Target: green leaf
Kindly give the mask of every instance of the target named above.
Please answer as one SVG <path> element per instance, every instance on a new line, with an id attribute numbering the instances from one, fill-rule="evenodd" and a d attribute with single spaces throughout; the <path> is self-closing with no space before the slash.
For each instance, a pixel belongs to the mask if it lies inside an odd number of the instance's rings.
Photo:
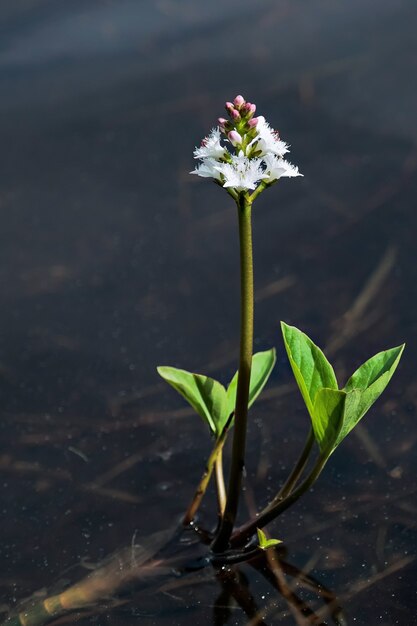
<path id="1" fill-rule="evenodd" d="M 346 384 L 345 389 L 347 391 L 354 389 L 366 390 L 377 383 L 379 388 L 380 383 L 388 377 L 386 384 L 381 388 L 380 393 L 383 391 L 393 374 L 398 364 L 406 344 L 403 344 L 399 346 L 385 351 L 380 352 L 368 360 L 354 372 Z"/>
<path id="2" fill-rule="evenodd" d="M 276 361 L 276 351 L 273 347 L 272 349 L 254 354 L 252 359 L 252 363 L 250 385 L 248 407 L 252 405 L 263 389 L 272 371 Z M 238 378 L 238 372 L 236 372 L 227 389 L 227 414 L 226 419 L 235 408 Z"/>
<path id="3" fill-rule="evenodd" d="M 312 419 L 314 414 L 314 404 L 318 391 L 323 388 L 333 389 L 337 390 L 338 386 L 335 374 L 333 369 L 323 353 L 311 340 L 308 336 L 296 328 L 281 322 L 281 327 L 285 346 L 292 369 L 305 403 Z"/>
<path id="4" fill-rule="evenodd" d="M 360 367 L 355 372 L 348 381 L 344 389 L 348 394 L 349 399 L 346 406 L 344 423 L 337 441 L 337 445 L 343 440 L 362 418 L 382 393 L 391 379 L 397 367 L 403 352 L 405 344 L 379 353 L 367 361 Z"/>
<path id="5" fill-rule="evenodd" d="M 322 388 L 317 392 L 313 409 L 312 424 L 315 437 L 323 454 L 329 456 L 333 451 L 337 445 L 339 434 L 343 426 L 346 399 L 348 394 L 344 391 L 326 388 Z"/>
<path id="6" fill-rule="evenodd" d="M 160 376 L 182 395 L 207 424 L 211 432 L 217 436 L 221 433 L 223 421 L 226 413 L 227 401 L 226 389 L 218 381 L 203 375 L 192 373 L 172 367 L 165 366 L 161 366 L 156 369 Z"/>
<path id="7" fill-rule="evenodd" d="M 261 529 L 257 528 L 257 534 L 258 538 L 259 548 L 263 550 L 267 550 L 269 548 L 277 545 L 281 543 L 282 543 L 282 541 L 277 539 L 267 539 L 266 535 L 265 534 Z"/>

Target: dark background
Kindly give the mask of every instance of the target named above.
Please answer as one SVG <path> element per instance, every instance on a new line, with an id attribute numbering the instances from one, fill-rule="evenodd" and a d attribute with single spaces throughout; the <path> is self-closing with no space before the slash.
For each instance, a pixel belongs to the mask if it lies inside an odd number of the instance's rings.
<path id="1" fill-rule="evenodd" d="M 66 569 L 83 559 L 96 561 L 131 541 L 134 532 L 143 535 L 172 526 L 187 504 L 211 445 L 201 424 L 154 372 L 157 364 L 169 364 L 214 375 L 226 383 L 236 368 L 238 340 L 238 252 L 234 203 L 216 186 L 187 174 L 193 167 L 192 151 L 223 113 L 223 103 L 242 92 L 291 145 L 290 160 L 299 166 L 305 178 L 283 181 L 258 199 L 254 212 L 257 349 L 278 348 L 278 364 L 263 399 L 251 413 L 246 501 L 263 505 L 296 456 L 308 429 L 308 417 L 292 382 L 278 330 L 281 318 L 307 331 L 333 360 L 341 383 L 364 360 L 380 350 L 407 341 L 404 358 L 387 392 L 362 424 L 335 454 L 316 489 L 272 527 L 274 534 L 285 540 L 291 562 L 309 571 L 341 597 L 349 624 L 408 625 L 415 624 L 416 534 L 416 264 L 417 86 L 416 4 L 413 0 L 217 1 L 3 0 L 0 7 L 0 364 L 1 603 L 10 606 L 44 586 L 48 591 L 65 586 Z M 132 624 L 146 613 L 147 623 L 210 624 L 217 585 L 211 578 L 174 599 L 159 594 L 143 613 L 143 599 L 134 598 L 124 611 L 101 614 L 99 623 Z M 265 600 L 271 623 L 298 624 L 283 600 L 264 589 L 257 577 L 247 571 L 254 595 Z M 236 608 L 232 616 L 236 624 L 246 624 L 244 613 Z M 203 512 L 209 520 L 210 499 Z"/>

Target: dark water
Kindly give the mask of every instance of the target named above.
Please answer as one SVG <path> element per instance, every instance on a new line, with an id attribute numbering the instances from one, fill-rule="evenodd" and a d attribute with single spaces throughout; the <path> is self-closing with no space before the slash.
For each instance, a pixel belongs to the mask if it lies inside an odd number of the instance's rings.
<path id="1" fill-rule="evenodd" d="M 1 479 L 0 603 L 11 605 L 41 589 L 61 589 L 74 574 L 67 569 L 83 560 L 95 562 L 132 541 L 135 532 L 143 537 L 173 525 L 188 503 L 210 446 L 202 425 L 156 377 L 155 365 L 170 364 L 209 373 L 225 381 L 235 371 L 238 339 L 237 233 L 234 206 L 218 188 L 189 176 L 193 148 L 221 115 L 223 102 L 243 92 L 292 145 L 291 159 L 306 177 L 282 183 L 258 199 L 254 219 L 257 288 L 256 348 L 278 347 L 278 365 L 265 397 L 253 411 L 249 446 L 246 506 L 263 505 L 297 454 L 308 429 L 308 419 L 291 379 L 277 328 L 281 318 L 306 330 L 332 357 L 341 380 L 374 352 L 407 341 L 405 357 L 386 395 L 333 457 L 315 490 L 273 525 L 273 534 L 285 540 L 288 563 L 309 572 L 339 597 L 349 625 L 416 625 L 416 374 L 416 139 L 417 6 L 413 0 L 356 1 L 202 2 L 181 1 L 27 0 L 16 3 L 4 0 L 0 8 L 0 207 L 3 225 L 0 229 Z M 212 572 L 203 571 L 169 592 L 140 591 L 126 604 L 79 618 L 81 624 L 214 624 L 250 622 L 236 600 L 224 615 L 225 594 Z M 242 571 L 267 624 L 333 623 L 303 621 L 255 570 L 243 567 Z M 295 591 L 317 609 L 324 602 L 295 582 Z M 213 500 L 209 499 L 201 515 L 208 520 Z"/>

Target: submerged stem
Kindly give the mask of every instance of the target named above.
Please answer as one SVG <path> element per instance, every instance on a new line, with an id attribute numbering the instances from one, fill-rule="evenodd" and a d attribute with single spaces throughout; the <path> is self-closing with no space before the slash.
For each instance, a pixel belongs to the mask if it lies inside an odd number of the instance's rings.
<path id="1" fill-rule="evenodd" d="M 254 519 L 250 520 L 234 533 L 232 537 L 232 546 L 242 545 L 258 528 L 262 528 L 295 503 L 305 492 L 309 490 L 319 477 L 328 459 L 328 455 L 321 454 L 318 458 L 308 477 L 289 495 L 284 499 L 279 501 L 273 506 L 268 506 L 259 514 Z"/>
<path id="2" fill-rule="evenodd" d="M 246 437 L 248 405 L 253 345 L 253 324 L 254 312 L 253 263 L 251 213 L 252 202 L 246 194 L 241 194 L 237 203 L 239 224 L 240 258 L 241 292 L 241 319 L 240 342 L 240 353 L 235 413 L 235 420 L 231 466 L 228 486 L 226 506 L 222 522 L 212 547 L 215 552 L 224 551 L 227 547 L 234 526 L 237 513 L 245 459 Z"/>

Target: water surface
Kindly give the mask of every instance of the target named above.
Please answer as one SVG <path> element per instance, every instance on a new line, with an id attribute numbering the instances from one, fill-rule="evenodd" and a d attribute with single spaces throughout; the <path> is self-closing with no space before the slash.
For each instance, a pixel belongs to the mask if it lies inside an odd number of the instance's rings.
<path id="1" fill-rule="evenodd" d="M 348 624 L 409 625 L 415 622 L 416 535 L 415 324 L 416 134 L 416 7 L 412 0 L 336 4 L 330 1 L 304 2 L 174 2 L 28 1 L 4 2 L 0 10 L 0 162 L 1 391 L 0 466 L 2 487 L 1 601 L 10 605 L 42 588 L 63 588 L 79 561 L 96 562 L 140 536 L 171 527 L 187 505 L 210 445 L 203 427 L 154 373 L 157 364 L 170 364 L 228 379 L 236 368 L 238 336 L 238 277 L 236 215 L 228 197 L 213 185 L 189 176 L 194 147 L 222 113 L 222 103 L 240 92 L 253 101 L 292 146 L 291 158 L 305 175 L 301 180 L 285 181 L 258 200 L 254 215 L 256 278 L 257 284 L 256 349 L 278 346 L 278 365 L 265 397 L 252 412 L 245 507 L 263 505 L 296 456 L 308 429 L 308 419 L 292 381 L 277 329 L 280 318 L 305 330 L 332 355 L 341 382 L 368 356 L 407 340 L 407 352 L 390 388 L 365 421 L 334 456 L 315 490 L 272 526 L 274 534 L 285 540 L 288 562 L 311 573 L 341 598 Z M 220 583 L 205 571 L 189 586 L 164 594 L 136 592 L 128 604 L 80 618 L 80 623 L 134 624 L 140 616 L 145 623 L 224 624 Z M 254 569 L 243 569 L 253 596 L 266 613 L 266 624 L 297 624 L 297 617 Z M 248 618 L 235 601 L 229 621 L 246 625 Z M 297 591 L 316 607 L 323 603 L 297 586 Z M 202 514 L 207 521 L 213 500 L 209 500 Z"/>

